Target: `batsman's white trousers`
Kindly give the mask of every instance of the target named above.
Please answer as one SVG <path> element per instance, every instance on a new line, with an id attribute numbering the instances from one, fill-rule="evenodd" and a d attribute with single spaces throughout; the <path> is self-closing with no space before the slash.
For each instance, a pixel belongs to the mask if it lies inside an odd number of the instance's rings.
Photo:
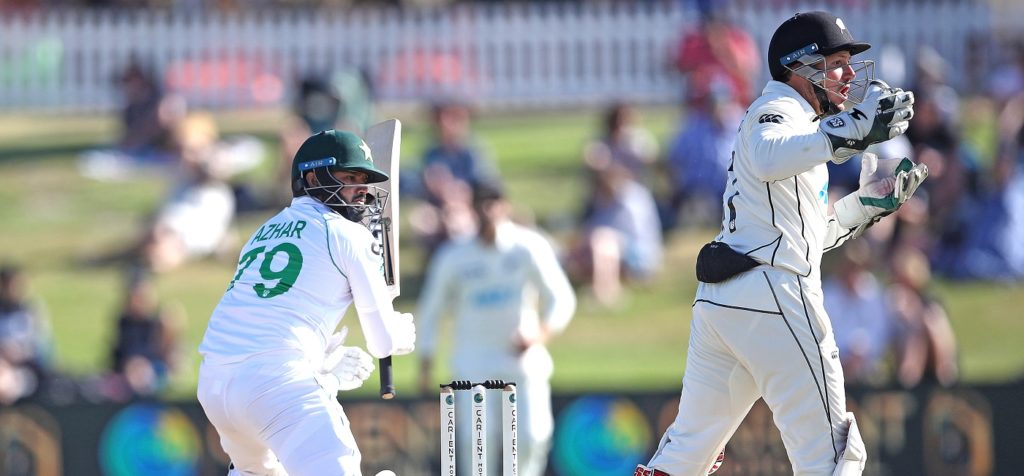
<path id="1" fill-rule="evenodd" d="M 253 358 L 239 363 L 223 364 L 203 363 L 200 367 L 197 396 L 208 418 L 220 435 L 222 448 L 230 456 L 237 473 L 249 475 L 286 475 L 293 476 L 360 475 L 361 458 L 347 418 L 336 398 L 328 395 L 314 380 L 312 366 L 299 355 L 276 353 Z"/>
<path id="2" fill-rule="evenodd" d="M 763 398 L 773 413 L 774 422 L 780 430 L 795 476 L 832 475 L 838 457 L 845 445 L 843 434 L 846 408 L 843 376 L 830 321 L 824 310 L 820 282 L 769 266 L 760 266 L 723 283 L 699 285 L 694 305 L 688 354 L 677 417 L 665 433 L 649 466 L 676 476 L 703 476 L 758 398 Z"/>

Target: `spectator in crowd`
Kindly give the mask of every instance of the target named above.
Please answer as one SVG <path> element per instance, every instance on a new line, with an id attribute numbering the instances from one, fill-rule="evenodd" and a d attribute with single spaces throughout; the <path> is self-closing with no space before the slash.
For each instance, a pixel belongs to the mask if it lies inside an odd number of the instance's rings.
<path id="1" fill-rule="evenodd" d="M 292 198 L 291 188 L 279 185 L 291 181 L 292 158 L 301 144 L 312 134 L 331 129 L 347 130 L 362 133 L 369 121 L 371 97 L 368 86 L 362 75 L 343 70 L 331 75 L 309 74 L 299 77 L 293 86 L 291 110 L 278 132 L 279 152 L 274 171 L 275 178 L 269 187 L 259 186 L 249 183 L 233 183 L 239 212 L 275 210 L 289 205 Z"/>
<path id="2" fill-rule="evenodd" d="M 959 111 L 950 111 L 944 103 L 951 90 L 939 87 L 932 87 L 916 92 L 915 116 L 906 134 L 912 145 L 917 160 L 928 165 L 930 173 L 929 182 L 924 186 L 929 196 L 931 221 L 940 240 L 951 239 L 950 234 L 957 234 L 969 212 L 963 208 L 978 193 L 978 168 L 976 154 L 961 141 L 956 119 Z"/>
<path id="3" fill-rule="evenodd" d="M 900 325 L 889 308 L 885 290 L 871 271 L 872 259 L 870 244 L 864 240 L 854 240 L 842 246 L 832 274 L 823 281 L 824 307 L 830 317 L 846 382 L 850 384 L 860 384 L 877 385 L 887 383 L 892 375 L 886 364 L 894 358 L 900 337 Z"/>
<path id="4" fill-rule="evenodd" d="M 288 183 L 290 179 L 292 159 L 299 147 L 310 135 L 334 128 L 338 123 L 344 108 L 344 102 L 336 88 L 326 79 L 318 75 L 308 75 L 299 79 L 295 86 L 291 117 L 285 121 L 280 134 L 281 151 L 277 169 L 278 183 Z M 277 195 L 274 205 L 288 205 L 292 197 L 290 187 L 276 187 Z"/>
<path id="5" fill-rule="evenodd" d="M 1020 165 L 1024 159 L 1024 93 L 1006 103 L 999 117 L 999 145 L 996 158 L 987 180 L 982 181 L 986 186 L 969 208 L 965 207 L 966 219 L 960 229 L 961 241 L 946 242 L 934 259 L 940 273 L 954 278 L 1011 281 L 1024 279 L 1024 247 L 1020 246 L 1020 238 L 1024 232 L 1024 170 Z"/>
<path id="6" fill-rule="evenodd" d="M 537 476 L 544 474 L 554 424 L 549 380 L 553 371 L 553 362 L 545 346 L 551 338 L 563 331 L 571 320 L 576 304 L 575 295 L 550 243 L 540 233 L 511 222 L 511 206 L 499 185 L 482 184 L 475 187 L 474 209 L 479 225 L 477 237 L 446 243 L 437 253 L 429 268 L 419 307 L 419 351 L 421 359 L 421 389 L 424 393 L 437 390 L 431 379 L 437 343 L 437 331 L 443 312 L 450 308 L 456 319 L 451 369 L 455 379 L 478 381 L 498 379 L 517 382 L 519 399 L 519 474 Z M 468 464 L 470 444 L 458 448 L 460 464 Z M 470 420 L 467 406 L 459 406 L 459 422 L 465 422 L 467 432 Z M 492 404 L 491 409 L 500 415 L 500 407 Z M 491 427 L 498 434 L 499 424 Z M 470 471 L 467 465 L 458 471 Z M 495 460 L 500 452 L 491 453 Z M 496 460 L 490 467 L 498 467 Z"/>
<path id="7" fill-rule="evenodd" d="M 644 281 L 653 277 L 660 268 L 663 249 L 660 221 L 656 204 L 652 194 L 647 188 L 635 181 L 629 171 L 606 155 L 592 158 L 593 167 L 597 174 L 594 195 L 587 202 L 591 204 L 584 217 L 567 257 L 566 267 L 575 282 L 589 284 L 598 302 L 605 305 L 616 305 L 622 293 L 623 280 Z"/>
<path id="8" fill-rule="evenodd" d="M 121 385 L 113 390 L 110 396 L 115 399 L 154 395 L 165 387 L 171 374 L 176 370 L 180 355 L 178 340 L 179 329 L 184 316 L 179 312 L 174 312 L 159 304 L 154 281 L 143 271 L 131 272 L 126 280 L 123 304 L 117 322 L 116 335 L 111 352 L 111 369 L 115 378 Z"/>
<path id="9" fill-rule="evenodd" d="M 895 249 L 892 255 L 891 264 L 892 283 L 889 292 L 890 307 L 896 313 L 904 328 L 901 356 L 898 360 L 897 379 L 903 387 L 912 388 L 925 383 L 935 383 L 947 387 L 957 383 L 959 376 L 957 347 L 953 330 L 944 307 L 928 290 L 931 279 L 930 269 L 927 258 L 921 251 L 908 246 L 904 246 Z"/>
<path id="10" fill-rule="evenodd" d="M 169 190 L 158 206 L 142 223 L 140 232 L 129 245 L 85 261 L 89 266 L 129 262 L 159 272 L 169 271 L 191 260 L 216 256 L 231 248 L 235 236 L 231 227 L 235 216 L 244 206 L 251 206 L 251 190 L 244 181 L 245 173 L 257 167 L 264 159 L 265 148 L 259 139 L 248 135 L 235 135 L 226 138 L 222 137 L 214 117 L 209 112 L 195 111 L 188 113 L 174 131 L 174 142 L 178 144 L 175 163 L 167 168 L 164 175 L 170 183 Z"/>
<path id="11" fill-rule="evenodd" d="M 666 163 L 670 178 L 670 197 L 662 215 L 662 225 L 667 229 L 673 228 L 684 215 L 689 223 L 705 225 L 717 224 L 721 219 L 721 198 L 724 191 L 736 131 L 742 118 L 743 109 L 734 99 L 732 90 L 719 79 L 708 77 L 698 80 L 704 73 L 695 73 L 687 93 L 687 113 L 685 125 L 676 135 L 669 150 Z"/>
<path id="12" fill-rule="evenodd" d="M 80 161 L 80 168 L 84 176 L 100 180 L 126 179 L 141 170 L 155 170 L 162 172 L 173 167 L 178 157 L 179 145 L 176 141 L 175 130 L 186 114 L 185 100 L 178 95 L 165 93 L 158 73 L 154 69 L 146 67 L 137 59 L 133 59 L 121 74 L 116 77 L 116 83 L 123 102 L 120 114 L 121 133 L 118 140 L 111 149 L 90 151 L 83 155 Z"/>
<path id="13" fill-rule="evenodd" d="M 182 134 L 181 178 L 161 205 L 148 226 L 139 250 L 141 261 L 155 271 L 162 272 L 176 268 L 188 260 L 217 254 L 230 247 L 231 227 L 235 212 L 235 197 L 221 170 L 217 170 L 217 157 L 211 148 L 218 135 L 215 124 L 209 116 L 194 116 L 187 121 Z"/>
<path id="14" fill-rule="evenodd" d="M 40 304 L 30 299 L 25 276 L 22 270 L 15 265 L 5 264 L 0 267 L 0 405 L 6 405 L 34 394 L 48 374 L 48 358 L 51 338 L 49 324 Z"/>
<path id="15" fill-rule="evenodd" d="M 433 139 L 423 156 L 422 165 L 416 180 L 403 181 L 403 191 L 420 199 L 418 204 L 413 208 L 409 218 L 412 232 L 427 250 L 426 257 L 427 261 L 437 246 L 451 238 L 471 235 L 476 227 L 472 210 L 472 190 L 480 184 L 498 180 L 498 173 L 488 151 L 472 137 L 472 115 L 469 105 L 456 100 L 436 103 L 432 108 Z"/>
<path id="16" fill-rule="evenodd" d="M 741 104 L 749 104 L 752 99 L 752 87 L 753 81 L 760 70 L 760 61 L 757 47 L 751 36 L 742 28 L 730 22 L 725 13 L 723 3 L 712 0 L 697 0 L 697 5 L 700 15 L 700 19 L 695 28 L 684 33 L 676 50 L 675 65 L 679 72 L 689 79 L 687 87 L 699 87 L 699 77 L 722 77 L 730 88 L 734 99 Z"/>
<path id="17" fill-rule="evenodd" d="M 1009 39 L 1000 51 L 1000 57 L 988 78 L 988 91 L 996 104 L 1004 104 L 1011 99 L 1024 92 L 1024 37 L 1017 37 Z"/>
<path id="18" fill-rule="evenodd" d="M 586 145 L 584 152 L 584 163 L 591 178 L 591 187 L 600 167 L 604 166 L 602 159 L 609 158 L 614 163 L 626 169 L 640 183 L 650 186 L 652 179 L 652 168 L 658 156 L 658 143 L 653 134 L 647 129 L 641 126 L 638 111 L 631 105 L 623 103 L 613 103 L 606 109 L 602 119 L 602 129 L 600 137 Z"/>
<path id="19" fill-rule="evenodd" d="M 939 98 L 936 104 L 941 111 L 941 116 L 949 118 L 956 118 L 961 108 L 960 94 L 949 84 L 949 74 L 951 67 L 948 61 L 937 51 L 929 45 L 922 45 L 915 56 L 913 63 L 913 90 L 925 92 L 931 96 Z"/>

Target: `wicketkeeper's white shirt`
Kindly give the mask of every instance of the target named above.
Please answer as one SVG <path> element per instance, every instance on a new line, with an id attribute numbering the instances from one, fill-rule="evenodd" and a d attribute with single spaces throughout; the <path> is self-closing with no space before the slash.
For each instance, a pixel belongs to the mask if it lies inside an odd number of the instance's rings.
<path id="1" fill-rule="evenodd" d="M 332 334 L 350 305 L 355 304 L 369 353 L 377 357 L 389 356 L 394 348 L 385 324 L 393 311 L 392 302 L 383 278 L 383 263 L 379 246 L 368 229 L 343 217 L 311 197 L 298 197 L 286 208 L 263 224 L 250 238 L 242 250 L 232 283 L 213 312 L 199 350 L 205 359 L 214 363 L 239 362 L 257 354 L 285 351 L 301 352 L 313 360 L 322 358 L 328 337 Z"/>
<path id="2" fill-rule="evenodd" d="M 570 322 L 576 306 L 575 294 L 549 242 L 536 231 L 507 222 L 498 227 L 496 246 L 489 246 L 474 238 L 448 243 L 438 251 L 429 268 L 417 311 L 417 352 L 426 357 L 436 353 L 438 321 L 447 310 L 456 313 L 452 363 L 456 376 L 488 372 L 527 373 L 537 378 L 548 378 L 552 372 L 550 356 L 543 347 L 538 346 L 521 356 L 514 346 L 513 337 L 521 332 L 525 335 L 536 335 L 543 321 L 553 333 L 561 332 Z"/>
<path id="3" fill-rule="evenodd" d="M 748 109 L 740 127 L 728 173 L 728 182 L 723 198 L 724 215 L 722 229 L 716 240 L 721 241 L 763 263 L 789 270 L 799 275 L 819 280 L 819 266 L 823 252 L 838 246 L 850 236 L 850 230 L 840 226 L 828 211 L 828 173 L 826 164 L 832 155 L 828 140 L 819 130 L 814 111 L 810 104 L 787 84 L 770 80 L 759 98 Z"/>

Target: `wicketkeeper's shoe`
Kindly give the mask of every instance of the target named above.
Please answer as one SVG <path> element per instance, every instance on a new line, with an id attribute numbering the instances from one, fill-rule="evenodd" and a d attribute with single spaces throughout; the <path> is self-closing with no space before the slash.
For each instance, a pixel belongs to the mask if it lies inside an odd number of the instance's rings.
<path id="1" fill-rule="evenodd" d="M 672 476 L 667 473 L 656 469 L 652 469 L 640 464 L 636 468 L 633 476 Z M 724 449 L 717 457 L 715 461 L 708 470 L 709 475 L 717 471 L 722 465 L 724 461 Z"/>
<path id="2" fill-rule="evenodd" d="M 725 450 L 721 451 L 716 460 L 709 469 L 708 473 L 709 475 L 716 472 L 722 465 L 724 461 L 724 451 Z"/>
<path id="3" fill-rule="evenodd" d="M 633 476 L 671 476 L 669 474 L 659 470 L 647 468 L 647 467 L 641 464 L 636 468 Z"/>

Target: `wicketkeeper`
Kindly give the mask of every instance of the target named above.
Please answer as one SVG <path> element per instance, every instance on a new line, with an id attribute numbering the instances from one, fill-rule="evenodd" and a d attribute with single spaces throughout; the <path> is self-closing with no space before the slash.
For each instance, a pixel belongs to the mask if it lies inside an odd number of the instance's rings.
<path id="1" fill-rule="evenodd" d="M 648 466 L 638 466 L 635 475 L 702 476 L 718 468 L 726 444 L 757 398 L 763 398 L 772 411 L 796 475 L 860 475 L 867 456 L 853 415 L 846 410 L 843 376 L 830 320 L 824 311 L 819 268 L 822 254 L 861 234 L 869 226 L 901 207 L 927 176 L 927 169 L 906 159 L 883 161 L 862 152 L 870 145 L 904 134 L 913 115 L 914 94 L 873 79 L 871 62 L 851 60 L 871 45 L 855 41 L 842 20 L 824 11 L 793 15 L 777 29 L 769 44 L 767 59 L 772 79 L 749 108 L 738 133 L 724 191 L 722 229 L 714 241 L 702 248 L 697 260 L 698 289 L 692 310 L 691 336 L 677 419 L 667 430 Z M 856 156 L 862 165 L 860 189 L 838 201 L 829 214 L 827 162 L 841 163 Z"/>

